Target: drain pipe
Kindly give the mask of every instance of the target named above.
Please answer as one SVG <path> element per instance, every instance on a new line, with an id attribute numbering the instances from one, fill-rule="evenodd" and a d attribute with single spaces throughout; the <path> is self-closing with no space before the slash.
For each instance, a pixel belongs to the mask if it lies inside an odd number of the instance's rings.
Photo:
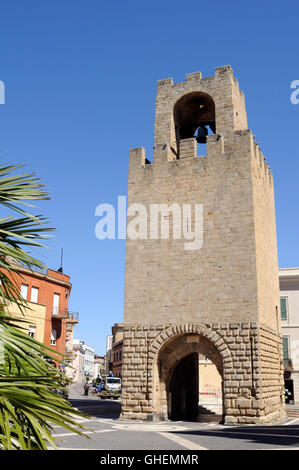
<path id="1" fill-rule="evenodd" d="M 256 398 L 256 391 L 254 385 L 254 373 L 253 356 L 253 337 L 250 328 L 250 340 L 251 358 L 251 374 L 252 380 L 251 393 L 252 397 Z"/>
<path id="2" fill-rule="evenodd" d="M 149 378 L 149 371 L 148 373 L 149 367 L 149 345 L 150 341 L 148 339 L 146 340 L 147 344 L 147 358 L 146 375 L 146 400 L 149 400 L 149 392 L 148 388 Z"/>

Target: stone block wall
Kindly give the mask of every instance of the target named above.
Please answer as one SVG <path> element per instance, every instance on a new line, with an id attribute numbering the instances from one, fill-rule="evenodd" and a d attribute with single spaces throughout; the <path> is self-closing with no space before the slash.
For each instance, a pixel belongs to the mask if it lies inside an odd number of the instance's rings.
<path id="1" fill-rule="evenodd" d="M 268 328 L 255 322 L 232 323 L 202 324 L 197 323 L 149 325 L 124 325 L 123 362 L 122 418 L 148 420 L 167 419 L 167 393 L 164 380 L 172 370 L 173 364 L 170 355 L 164 364 L 160 364 L 164 347 L 178 338 L 182 346 L 181 351 L 175 359 L 177 361 L 189 352 L 203 352 L 210 360 L 215 361 L 211 348 L 206 348 L 209 341 L 221 356 L 223 388 L 223 410 L 224 422 L 228 424 L 264 424 L 284 421 L 284 406 L 283 371 L 281 365 L 281 336 Z M 159 369 L 164 368 L 164 375 Z M 200 346 L 204 342 L 204 349 Z"/>

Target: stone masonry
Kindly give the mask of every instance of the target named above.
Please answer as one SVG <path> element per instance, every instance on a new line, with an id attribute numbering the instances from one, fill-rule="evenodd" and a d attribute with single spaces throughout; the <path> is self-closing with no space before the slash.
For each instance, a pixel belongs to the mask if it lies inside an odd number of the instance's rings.
<path id="1" fill-rule="evenodd" d="M 280 319 L 278 314 L 279 294 L 273 180 L 271 172 L 247 124 L 244 96 L 230 66 L 216 68 L 214 77 L 203 78 L 199 72 L 186 75 L 186 81 L 174 85 L 172 79 L 159 80 L 156 103 L 155 136 L 153 162 L 146 158 L 144 148 L 130 149 L 128 195 L 128 207 L 142 205 L 150 215 L 153 206 L 158 207 L 159 217 L 145 225 L 136 237 L 127 237 L 123 356 L 123 396 L 122 417 L 140 419 L 168 419 L 170 403 L 169 385 L 174 368 L 186 355 L 196 352 L 209 358 L 216 366 L 222 378 L 223 400 L 223 418 L 225 423 L 272 423 L 284 420 L 284 391 Z M 195 205 L 201 204 L 203 208 L 203 238 L 200 250 L 186 250 L 186 238 L 175 236 L 173 206 L 182 208 L 185 204 Z M 205 156 L 197 156 L 197 144 L 192 132 L 202 123 L 215 121 L 216 132 L 208 136 Z M 169 220 L 169 237 L 151 236 L 159 232 L 161 220 Z M 188 222 L 194 229 L 195 217 L 193 210 Z M 127 225 L 131 224 L 133 219 L 128 215 Z"/>

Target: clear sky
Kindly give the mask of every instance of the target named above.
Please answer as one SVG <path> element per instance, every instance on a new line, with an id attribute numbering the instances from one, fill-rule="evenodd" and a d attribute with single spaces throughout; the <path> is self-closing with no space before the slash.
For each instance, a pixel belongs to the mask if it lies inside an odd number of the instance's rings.
<path id="1" fill-rule="evenodd" d="M 98 0 L 2 0 L 0 15 L 0 80 L 5 83 L 5 104 L 0 106 L 0 160 L 28 164 L 28 171 L 35 171 L 49 189 L 52 200 L 40 204 L 41 209 L 57 229 L 55 239 L 48 243 L 49 249 L 43 252 L 43 259 L 53 270 L 60 267 L 60 249 L 64 248 L 64 272 L 70 275 L 73 288 L 70 299 L 70 309 L 80 313 L 80 320 L 74 335 L 94 347 L 98 354 L 105 354 L 105 339 L 113 323 L 122 321 L 123 316 L 125 240 L 98 240 L 95 236 L 95 207 L 102 202 L 116 205 L 118 195 L 127 195 L 128 148 L 143 146 L 152 158 L 155 93 L 157 80 L 172 76 L 175 82 L 184 81 L 186 73 L 201 71 L 204 76 L 214 75 L 214 67 L 230 64 L 246 97 L 248 122 L 274 174 L 275 186 L 279 267 L 299 266 L 298 172 L 299 168 L 298 141 L 299 106 L 291 103 L 291 82 L 299 79 L 298 1 L 253 1 L 149 0 L 104 1 Z"/>

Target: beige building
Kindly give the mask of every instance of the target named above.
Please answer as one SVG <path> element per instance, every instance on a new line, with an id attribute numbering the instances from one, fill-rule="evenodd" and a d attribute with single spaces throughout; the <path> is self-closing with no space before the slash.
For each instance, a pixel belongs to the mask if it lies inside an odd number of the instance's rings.
<path id="1" fill-rule="evenodd" d="M 282 329 L 283 339 L 283 351 L 284 373 L 286 397 L 286 403 L 299 405 L 299 268 L 279 268 L 280 292 L 280 309 Z"/>
<path id="2" fill-rule="evenodd" d="M 12 322 L 16 325 L 22 328 L 25 333 L 26 331 L 28 335 L 34 338 L 42 343 L 44 342 L 45 326 L 46 318 L 46 306 L 32 302 L 27 301 L 28 306 L 21 311 L 19 307 L 15 303 L 9 302 L 6 303 L 6 311 L 13 317 L 18 317 L 22 320 L 20 322 L 16 321 Z"/>
<path id="3" fill-rule="evenodd" d="M 68 369 L 68 375 L 73 379 L 71 380 L 75 383 L 85 383 L 84 364 L 85 350 L 84 350 L 82 342 L 77 341 L 74 345 L 73 343 L 73 351 L 71 367 L 69 368 Z"/>
<path id="4" fill-rule="evenodd" d="M 230 66 L 216 68 L 213 76 L 203 78 L 200 72 L 187 74 L 184 82 L 176 83 L 170 78 L 158 81 L 157 89 L 153 163 L 142 148 L 130 149 L 129 167 L 123 352 L 122 367 L 123 386 L 122 417 L 138 419 L 194 419 L 198 412 L 199 382 L 199 357 L 204 357 L 212 362 L 221 378 L 222 414 L 224 423 L 272 423 L 285 420 L 282 342 L 279 314 L 279 288 L 273 180 L 271 171 L 252 133 L 248 128 L 244 96 Z"/>
<path id="5" fill-rule="evenodd" d="M 106 340 L 106 349 L 104 367 L 104 374 L 109 374 L 110 371 L 112 371 L 113 363 L 112 348 L 113 350 L 113 335 L 107 335 Z"/>
<path id="6" fill-rule="evenodd" d="M 96 380 L 102 378 L 104 371 L 105 357 L 103 356 L 99 356 L 95 355 L 94 358 L 94 369 L 93 380 Z"/>

